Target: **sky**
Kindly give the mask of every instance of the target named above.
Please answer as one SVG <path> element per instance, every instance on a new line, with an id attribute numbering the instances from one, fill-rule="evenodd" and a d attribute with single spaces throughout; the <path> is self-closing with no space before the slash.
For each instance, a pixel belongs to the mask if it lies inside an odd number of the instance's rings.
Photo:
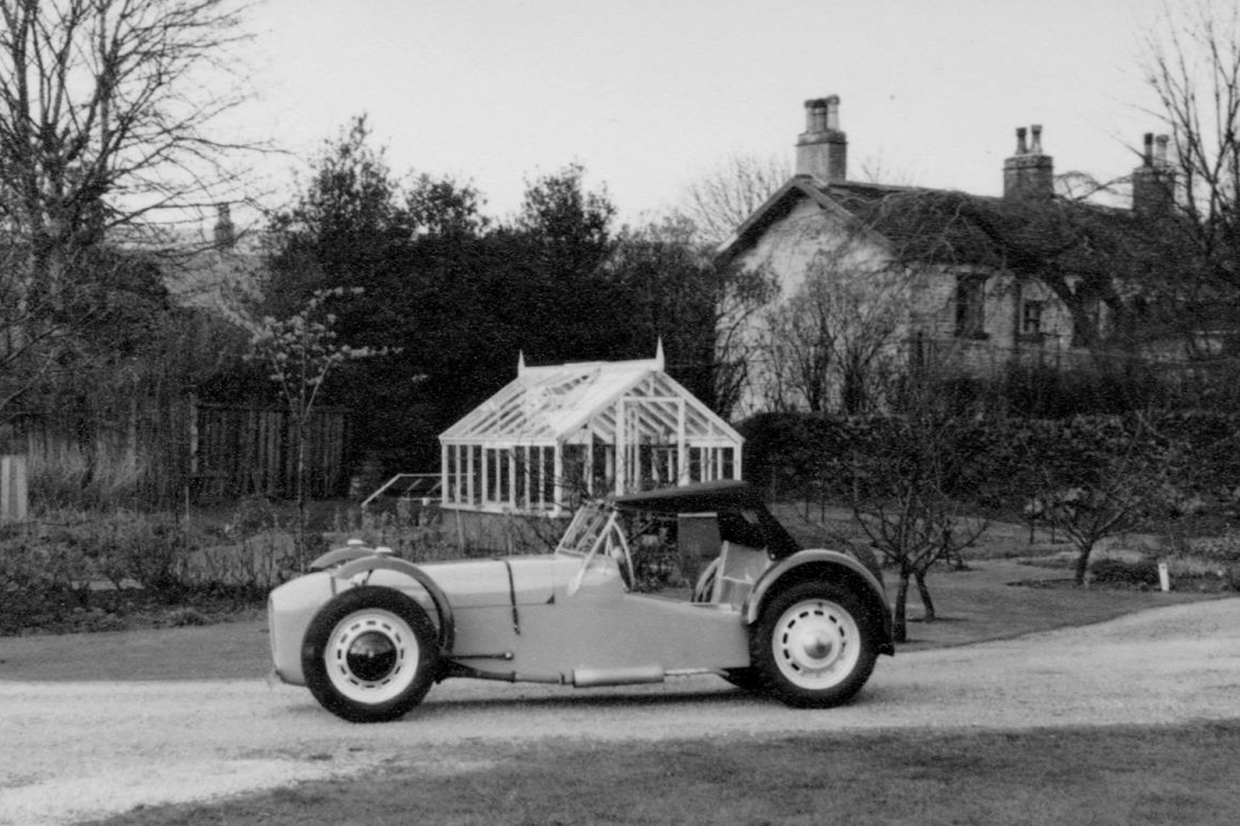
<path id="1" fill-rule="evenodd" d="M 1121 176 L 1135 167 L 1143 132 L 1160 130 L 1140 68 L 1141 40 L 1149 33 L 1164 0 L 265 0 L 250 15 L 253 82 L 258 96 L 245 108 L 245 125 L 293 152 L 265 162 L 267 187 L 289 189 L 293 174 L 354 116 L 365 114 L 393 169 L 468 180 L 487 198 L 486 213 L 502 218 L 516 211 L 528 181 L 577 162 L 585 167 L 588 188 L 605 188 L 625 221 L 636 222 L 682 202 L 686 187 L 735 156 L 793 160 L 796 136 L 805 129 L 804 100 L 839 94 L 841 126 L 848 136 L 850 178 L 860 178 L 862 164 L 884 170 L 883 181 L 1000 194 L 1003 160 L 1014 152 L 1016 127 L 1042 124 L 1044 150 L 1054 157 L 1055 171 L 1084 170 L 1100 177 Z"/>

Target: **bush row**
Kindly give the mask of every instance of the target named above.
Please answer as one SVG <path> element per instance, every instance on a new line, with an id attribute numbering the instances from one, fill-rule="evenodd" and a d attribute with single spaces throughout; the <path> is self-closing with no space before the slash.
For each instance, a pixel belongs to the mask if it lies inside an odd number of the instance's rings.
<path id="1" fill-rule="evenodd" d="M 24 523 L 0 524 L 0 635 L 43 630 L 108 630 L 128 626 L 125 615 L 162 609 L 168 619 L 157 624 L 196 624 L 205 620 L 201 608 L 216 612 L 259 607 L 271 588 L 290 578 L 328 548 L 356 538 L 373 547 L 388 547 L 398 556 L 416 562 L 493 554 L 484 548 L 461 545 L 461 536 L 445 527 L 439 507 L 402 502 L 370 512 L 353 507 L 317 521 L 302 534 L 295 515 L 258 497 L 242 500 L 228 518 L 208 520 L 126 510 L 102 512 L 63 509 L 44 512 Z M 557 526 L 537 522 L 509 546 L 514 553 L 545 549 L 558 539 Z"/>
<path id="2" fill-rule="evenodd" d="M 941 432 L 943 450 L 953 458 L 953 472 L 946 475 L 947 494 L 982 507 L 1023 508 L 1049 478 L 1066 487 L 1093 484 L 1118 467 L 1158 474 L 1165 488 L 1162 499 L 1168 516 L 1208 509 L 1228 511 L 1240 496 L 1240 414 L 1176 411 L 1166 413 L 1081 416 L 1059 419 L 1028 419 L 957 416 Z M 847 499 L 857 478 L 845 478 L 844 469 L 855 469 L 908 433 L 907 417 L 835 417 L 788 413 L 756 415 L 739 426 L 746 439 L 744 462 L 747 477 L 775 499 L 814 495 Z"/>

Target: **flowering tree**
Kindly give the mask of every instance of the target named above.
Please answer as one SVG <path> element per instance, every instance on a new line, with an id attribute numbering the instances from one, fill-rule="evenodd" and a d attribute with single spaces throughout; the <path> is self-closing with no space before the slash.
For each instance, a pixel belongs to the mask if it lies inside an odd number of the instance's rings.
<path id="1" fill-rule="evenodd" d="M 264 364 L 269 370 L 268 378 L 279 386 L 290 416 L 296 465 L 296 495 L 300 522 L 299 563 L 304 562 L 307 488 L 306 445 L 305 432 L 323 385 L 332 370 L 346 362 L 379 354 L 375 348 L 355 347 L 338 343 L 334 329 L 337 316 L 326 309 L 331 300 L 361 294 L 361 288 L 337 288 L 315 291 L 299 311 L 280 321 L 270 316 L 245 322 L 251 334 L 249 360 Z"/>

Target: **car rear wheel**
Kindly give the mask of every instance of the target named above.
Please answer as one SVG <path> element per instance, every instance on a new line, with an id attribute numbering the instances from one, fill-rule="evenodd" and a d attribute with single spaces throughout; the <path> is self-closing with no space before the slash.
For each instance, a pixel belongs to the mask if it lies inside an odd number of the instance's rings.
<path id="1" fill-rule="evenodd" d="M 872 671 L 877 657 L 876 636 L 861 601 L 846 589 L 832 583 L 806 582 L 793 586 L 772 598 L 751 631 L 751 661 L 767 691 L 790 706 L 813 708 L 831 707 L 846 702 L 864 685 Z"/>
<path id="2" fill-rule="evenodd" d="M 302 645 L 302 664 L 307 686 L 321 705 L 336 715 L 353 722 L 382 722 L 402 717 L 422 700 L 434 680 L 438 664 L 437 631 L 423 607 L 405 594 L 389 588 L 362 586 L 343 592 L 326 605 L 311 622 Z"/>

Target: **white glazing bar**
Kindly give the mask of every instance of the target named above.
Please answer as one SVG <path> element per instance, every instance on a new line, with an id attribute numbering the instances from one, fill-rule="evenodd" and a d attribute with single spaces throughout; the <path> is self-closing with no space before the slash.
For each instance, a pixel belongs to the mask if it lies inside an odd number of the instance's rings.
<path id="1" fill-rule="evenodd" d="M 684 485 L 690 482 L 690 476 L 688 456 L 686 416 L 686 401 L 680 397 L 677 401 L 677 450 L 676 454 L 677 468 L 677 485 Z"/>
<path id="2" fill-rule="evenodd" d="M 563 507 L 564 501 L 564 492 L 563 441 L 557 440 L 554 447 L 554 505 L 557 512 Z"/>
<path id="3" fill-rule="evenodd" d="M 441 446 L 441 472 L 440 476 L 441 504 L 451 504 L 452 489 L 450 478 L 449 458 L 452 450 L 451 446 L 445 444 Z"/>
<path id="4" fill-rule="evenodd" d="M 508 506 L 514 510 L 517 510 L 517 450 L 515 448 L 506 450 L 508 461 Z"/>
<path id="5" fill-rule="evenodd" d="M 585 489 L 592 498 L 595 495 L 594 474 L 595 462 L 594 429 L 593 418 L 585 426 L 586 441 L 587 445 L 585 457 Z"/>
<path id="6" fill-rule="evenodd" d="M 615 445 L 616 460 L 614 490 L 614 495 L 621 495 L 625 492 L 628 449 L 627 442 L 627 422 L 625 416 L 626 411 L 623 398 L 616 400 L 616 422 Z"/>
<path id="7" fill-rule="evenodd" d="M 541 511 L 545 511 L 547 506 L 546 499 L 546 449 L 544 445 L 537 448 L 538 461 L 537 472 L 537 486 L 538 494 L 537 498 L 538 508 Z"/>
<path id="8" fill-rule="evenodd" d="M 524 508 L 527 512 L 532 509 L 533 501 L 532 490 L 533 476 L 531 462 L 531 448 L 528 444 L 523 447 L 524 458 L 521 477 L 524 488 L 522 498 L 524 501 Z"/>

